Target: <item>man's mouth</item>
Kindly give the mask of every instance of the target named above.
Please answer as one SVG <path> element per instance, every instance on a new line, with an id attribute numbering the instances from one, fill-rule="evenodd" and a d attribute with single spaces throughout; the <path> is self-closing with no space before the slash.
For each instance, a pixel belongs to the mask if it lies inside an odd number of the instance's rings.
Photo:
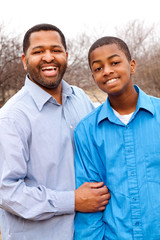
<path id="1" fill-rule="evenodd" d="M 56 66 L 45 66 L 41 68 L 42 71 L 45 76 L 56 76 L 58 72 L 58 69 L 60 69 Z"/>

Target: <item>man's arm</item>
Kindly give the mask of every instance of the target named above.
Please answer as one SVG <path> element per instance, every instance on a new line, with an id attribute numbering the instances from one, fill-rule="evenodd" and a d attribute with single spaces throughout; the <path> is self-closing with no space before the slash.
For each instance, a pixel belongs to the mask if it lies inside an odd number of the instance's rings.
<path id="1" fill-rule="evenodd" d="M 105 210 L 106 205 L 107 205 L 110 198 L 110 192 L 109 194 L 108 189 L 106 186 L 105 187 L 103 182 L 85 182 L 85 183 L 81 185 L 78 189 L 75 190 L 75 210 L 81 212 L 96 212 Z"/>
<path id="2" fill-rule="evenodd" d="M 43 220 L 48 219 L 56 215 L 69 214 L 73 214 L 75 209 L 75 203 L 76 205 L 76 210 L 89 212 L 92 211 L 96 211 L 103 203 L 103 197 L 102 197 L 99 189 L 95 189 L 103 184 L 94 184 L 87 183 L 82 186 L 74 192 L 75 191 L 57 191 L 47 188 L 43 185 L 37 185 L 30 186 L 26 183 L 25 179 L 27 175 L 28 168 L 29 154 L 29 142 L 30 137 L 27 131 L 27 125 L 24 118 L 21 119 L 23 129 L 15 124 L 15 122 L 9 119 L 5 118 L 0 120 L 0 166 L 0 207 L 9 212 L 16 215 L 26 219 L 35 220 Z M 106 193 L 105 187 L 103 187 L 102 191 L 104 195 Z"/>
<path id="3" fill-rule="evenodd" d="M 23 128 L 19 126 L 12 120 L 4 118 L 0 120 L 0 207 L 9 212 L 20 217 L 31 220 L 43 220 L 48 219 L 56 215 L 69 214 L 73 214 L 75 206 L 74 199 L 74 191 L 57 191 L 50 189 L 45 186 L 41 184 L 38 185 L 31 176 L 29 176 L 28 169 L 28 161 L 30 161 L 29 151 L 30 143 L 29 127 L 25 126 L 27 125 L 24 118 L 21 119 L 21 121 Z M 28 182 L 31 178 L 31 183 L 26 184 L 27 174 L 29 177 Z M 37 172 L 38 174 L 38 167 Z"/>

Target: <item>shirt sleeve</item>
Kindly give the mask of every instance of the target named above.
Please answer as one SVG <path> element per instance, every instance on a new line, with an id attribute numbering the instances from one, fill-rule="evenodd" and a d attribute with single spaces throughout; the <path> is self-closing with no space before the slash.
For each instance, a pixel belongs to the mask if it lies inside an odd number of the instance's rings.
<path id="1" fill-rule="evenodd" d="M 25 181 L 28 171 L 29 151 L 29 147 L 30 137 L 26 129 L 27 128 L 21 129 L 17 126 L 13 120 L 6 118 L 2 118 L 4 119 L 0 119 L 0 207 L 9 212 L 18 216 L 31 220 L 43 220 L 48 219 L 56 215 L 69 214 L 74 214 L 75 202 L 74 191 L 57 191 L 47 188 L 43 185 L 33 186 L 28 186 Z"/>
<path id="2" fill-rule="evenodd" d="M 75 161 L 76 183 L 76 188 L 77 188 L 82 184 L 85 182 L 98 182 L 102 181 L 94 164 L 92 160 L 94 159 L 94 155 L 92 155 L 92 152 L 90 148 L 90 140 L 88 135 L 86 134 L 85 129 L 81 123 L 80 124 L 77 128 L 74 135 L 75 141 Z M 104 222 L 103 221 L 103 211 L 95 213 L 82 213 L 78 212 L 76 213 L 75 222 L 75 240 L 91 240 L 89 239 L 96 240 L 102 240 L 104 236 L 105 226 Z"/>

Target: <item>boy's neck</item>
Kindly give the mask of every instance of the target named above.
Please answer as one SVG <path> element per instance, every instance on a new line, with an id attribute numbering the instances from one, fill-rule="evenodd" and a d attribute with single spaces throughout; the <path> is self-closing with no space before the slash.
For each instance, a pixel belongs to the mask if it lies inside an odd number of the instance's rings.
<path id="1" fill-rule="evenodd" d="M 115 96 L 116 95 L 109 96 L 109 100 L 111 105 L 113 109 L 117 111 L 120 115 L 124 115 L 129 114 L 135 111 L 136 109 L 138 97 L 138 94 L 134 88 L 130 91 L 130 92 Z"/>

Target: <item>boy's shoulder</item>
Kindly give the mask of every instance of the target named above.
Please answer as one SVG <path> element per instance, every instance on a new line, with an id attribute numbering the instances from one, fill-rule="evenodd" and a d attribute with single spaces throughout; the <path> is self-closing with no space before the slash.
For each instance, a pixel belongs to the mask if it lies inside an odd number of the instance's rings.
<path id="1" fill-rule="evenodd" d="M 158 108 L 159 110 L 160 104 L 160 98 L 158 97 L 153 96 L 149 95 L 148 96 L 150 99 L 155 108 Z"/>
<path id="2" fill-rule="evenodd" d="M 97 122 L 97 119 L 101 110 L 103 106 L 103 104 L 101 104 L 101 105 L 97 107 L 93 110 L 80 121 L 76 128 L 76 130 L 82 127 L 82 126 L 86 126 L 86 127 L 91 124 L 95 124 L 93 123 Z"/>

